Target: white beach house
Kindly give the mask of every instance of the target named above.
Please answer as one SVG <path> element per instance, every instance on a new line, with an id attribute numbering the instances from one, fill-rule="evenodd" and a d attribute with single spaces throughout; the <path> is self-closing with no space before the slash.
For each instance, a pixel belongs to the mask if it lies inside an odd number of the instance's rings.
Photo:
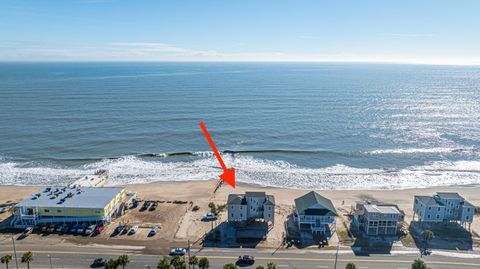
<path id="1" fill-rule="evenodd" d="M 354 215 L 354 223 L 364 230 L 367 235 L 390 235 L 394 236 L 401 227 L 403 223 L 405 214 L 399 209 L 397 205 L 376 203 L 367 201 L 357 202 Z"/>
<path id="2" fill-rule="evenodd" d="M 469 230 L 474 217 L 475 210 L 475 206 L 470 203 L 457 193 L 449 192 L 439 192 L 433 196 L 414 196 L 414 218 L 421 222 L 429 222 L 433 223 L 444 222 L 457 222 L 464 227 L 468 224 Z"/>
<path id="3" fill-rule="evenodd" d="M 275 203 L 274 196 L 268 195 L 264 192 L 247 192 L 244 194 L 230 194 L 228 197 L 227 207 L 228 213 L 228 222 L 242 222 L 255 219 L 261 219 L 266 222 L 274 223 Z"/>

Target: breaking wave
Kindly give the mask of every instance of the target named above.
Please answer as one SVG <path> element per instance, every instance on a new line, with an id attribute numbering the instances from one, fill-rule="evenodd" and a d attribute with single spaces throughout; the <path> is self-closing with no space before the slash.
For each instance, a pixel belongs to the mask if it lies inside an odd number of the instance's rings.
<path id="1" fill-rule="evenodd" d="M 322 168 L 310 168 L 298 166 L 284 161 L 276 161 L 257 158 L 249 156 L 230 154 L 224 154 L 224 160 L 228 167 L 235 167 L 237 172 L 237 178 L 239 182 L 264 186 L 295 188 L 336 189 L 395 189 L 440 186 L 480 184 L 480 161 L 439 161 L 417 166 L 412 166 L 401 169 L 382 169 L 358 168 L 339 164 Z M 83 175 L 92 173 L 98 169 L 108 169 L 110 177 L 108 184 L 113 185 L 154 182 L 159 181 L 178 181 L 205 180 L 217 178 L 221 171 L 215 158 L 207 153 L 205 157 L 187 161 L 166 162 L 161 159 L 146 159 L 136 156 L 126 156 L 115 159 L 104 159 L 72 168 L 58 166 L 38 165 L 31 163 L 21 163 L 3 160 L 0 164 L 0 184 L 30 185 L 35 184 L 43 185 L 48 184 L 66 184 Z"/>

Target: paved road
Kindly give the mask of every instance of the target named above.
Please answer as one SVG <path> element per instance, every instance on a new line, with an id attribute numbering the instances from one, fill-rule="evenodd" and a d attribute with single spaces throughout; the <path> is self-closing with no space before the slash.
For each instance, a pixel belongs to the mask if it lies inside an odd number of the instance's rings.
<path id="1" fill-rule="evenodd" d="M 128 254 L 131 262 L 127 268 L 143 268 L 147 265 L 154 269 L 161 255 L 142 253 L 140 249 L 124 247 L 83 246 L 65 245 L 41 245 L 37 243 L 21 243 L 16 246 L 19 254 L 31 249 L 34 253 L 34 261 L 31 265 L 31 269 L 50 268 L 50 260 L 47 255 L 51 255 L 52 268 L 87 268 L 95 257 L 114 258 L 121 254 Z M 272 255 L 272 250 L 244 249 L 217 249 L 210 248 L 192 251 L 196 256 L 209 257 L 212 269 L 222 268 L 225 263 L 235 262 L 238 255 L 248 254 L 256 256 L 257 261 L 254 266 L 249 266 L 244 268 L 254 268 L 258 265 L 265 265 L 269 262 L 276 263 L 278 269 L 288 268 L 309 269 L 334 269 L 335 251 L 297 251 L 281 250 Z M 338 257 L 337 268 L 345 268 L 346 263 L 351 262 L 356 263 L 359 269 L 409 269 L 412 261 L 419 256 L 414 252 L 400 253 L 389 255 L 356 256 L 349 251 L 341 251 Z M 431 269 L 474 268 L 480 268 L 480 257 L 471 258 L 451 257 L 434 254 L 424 259 Z M 0 255 L 7 253 L 12 253 L 12 246 L 3 240 L 0 246 Z M 20 264 L 19 268 L 26 268 L 25 264 Z M 10 268 L 15 268 L 14 262 L 12 263 Z"/>

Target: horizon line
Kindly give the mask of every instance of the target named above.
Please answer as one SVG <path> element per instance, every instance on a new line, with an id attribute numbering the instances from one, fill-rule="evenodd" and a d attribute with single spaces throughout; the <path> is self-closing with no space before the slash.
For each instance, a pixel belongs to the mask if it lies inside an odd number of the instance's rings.
<path id="1" fill-rule="evenodd" d="M 283 59 L 279 60 L 220 60 L 216 59 L 206 60 L 137 60 L 94 60 L 90 59 L 86 60 L 72 60 L 68 59 L 63 60 L 55 59 L 53 60 L 0 60 L 0 63 L 280 63 L 310 63 L 315 64 L 315 63 L 338 64 L 344 63 L 353 64 L 363 64 L 408 65 L 418 65 L 441 66 L 463 66 L 480 67 L 480 63 L 443 63 L 431 62 L 409 61 L 399 61 L 363 60 L 287 60 Z"/>

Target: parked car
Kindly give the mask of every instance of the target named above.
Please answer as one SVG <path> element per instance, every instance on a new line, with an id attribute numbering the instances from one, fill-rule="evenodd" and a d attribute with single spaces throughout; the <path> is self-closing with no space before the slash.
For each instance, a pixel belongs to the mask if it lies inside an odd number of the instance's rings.
<path id="1" fill-rule="evenodd" d="M 93 262 L 90 267 L 94 268 L 103 267 L 105 266 L 106 260 L 107 259 L 101 258 L 96 258 Z"/>
<path id="2" fill-rule="evenodd" d="M 77 234 L 84 234 L 85 230 L 87 229 L 87 225 L 85 224 L 84 224 L 80 226 L 79 227 L 77 231 Z"/>
<path id="3" fill-rule="evenodd" d="M 256 259 L 252 256 L 248 255 L 243 255 L 245 256 L 239 256 L 238 261 L 237 259 L 237 263 L 244 264 L 254 264 L 255 260 Z"/>
<path id="4" fill-rule="evenodd" d="M 94 232 L 96 228 L 96 225 L 90 225 L 85 231 L 85 235 L 92 235 Z"/>
<path id="5" fill-rule="evenodd" d="M 60 233 L 62 229 L 63 225 L 58 225 L 57 227 L 56 225 L 55 231 L 56 233 Z"/>
<path id="6" fill-rule="evenodd" d="M 144 201 L 144 202 L 141 208 L 140 207 L 140 211 L 144 211 L 148 209 L 150 203 L 148 202 L 150 201 Z"/>
<path id="7" fill-rule="evenodd" d="M 53 233 L 55 231 L 55 227 L 57 227 L 53 224 L 52 224 L 47 228 L 47 232 L 49 233 Z"/>
<path id="8" fill-rule="evenodd" d="M 42 226 L 40 230 L 41 233 L 46 233 L 48 229 L 48 226 Z"/>
<path id="9" fill-rule="evenodd" d="M 120 234 L 123 235 L 128 233 L 130 229 L 131 228 L 127 225 L 126 225 L 124 226 L 123 227 L 123 228 Z"/>
<path id="10" fill-rule="evenodd" d="M 62 226 L 62 230 L 61 228 L 60 234 L 64 234 L 68 233 L 68 232 L 70 228 L 71 227 L 67 224 L 65 224 Z"/>
<path id="11" fill-rule="evenodd" d="M 114 235 L 116 235 L 121 234 L 124 228 L 124 225 L 119 225 L 114 229 L 113 234 Z"/>
<path id="12" fill-rule="evenodd" d="M 149 211 L 153 211 L 156 210 L 157 206 L 158 206 L 158 202 L 154 201 L 156 202 L 153 202 L 149 209 Z"/>
<path id="13" fill-rule="evenodd" d="M 135 234 L 138 230 L 139 226 L 135 225 L 136 226 L 131 227 L 128 232 L 129 235 L 131 235 Z"/>
<path id="14" fill-rule="evenodd" d="M 132 201 L 131 209 L 136 208 L 138 205 L 138 201 L 134 199 Z"/>
<path id="15" fill-rule="evenodd" d="M 79 227 L 79 224 L 75 224 L 71 227 L 70 232 L 72 234 L 76 234 Z"/>
<path id="16" fill-rule="evenodd" d="M 173 256 L 184 256 L 186 253 L 186 249 L 182 248 L 173 248 L 172 250 L 171 248 L 170 255 Z"/>
<path id="17" fill-rule="evenodd" d="M 96 235 L 101 234 L 105 227 L 104 228 L 103 224 L 99 224 L 101 225 L 96 226 L 94 233 L 94 235 Z"/>
<path id="18" fill-rule="evenodd" d="M 156 235 L 157 231 L 158 231 L 158 227 L 157 226 L 153 226 L 150 231 L 148 235 L 150 237 Z"/>
<path id="19" fill-rule="evenodd" d="M 212 221 L 217 219 L 217 216 L 212 213 L 208 213 L 206 214 L 202 217 L 202 221 Z"/>
<path id="20" fill-rule="evenodd" d="M 23 232 L 22 234 L 25 236 L 26 236 L 32 233 L 33 231 L 33 227 L 27 227 Z"/>

